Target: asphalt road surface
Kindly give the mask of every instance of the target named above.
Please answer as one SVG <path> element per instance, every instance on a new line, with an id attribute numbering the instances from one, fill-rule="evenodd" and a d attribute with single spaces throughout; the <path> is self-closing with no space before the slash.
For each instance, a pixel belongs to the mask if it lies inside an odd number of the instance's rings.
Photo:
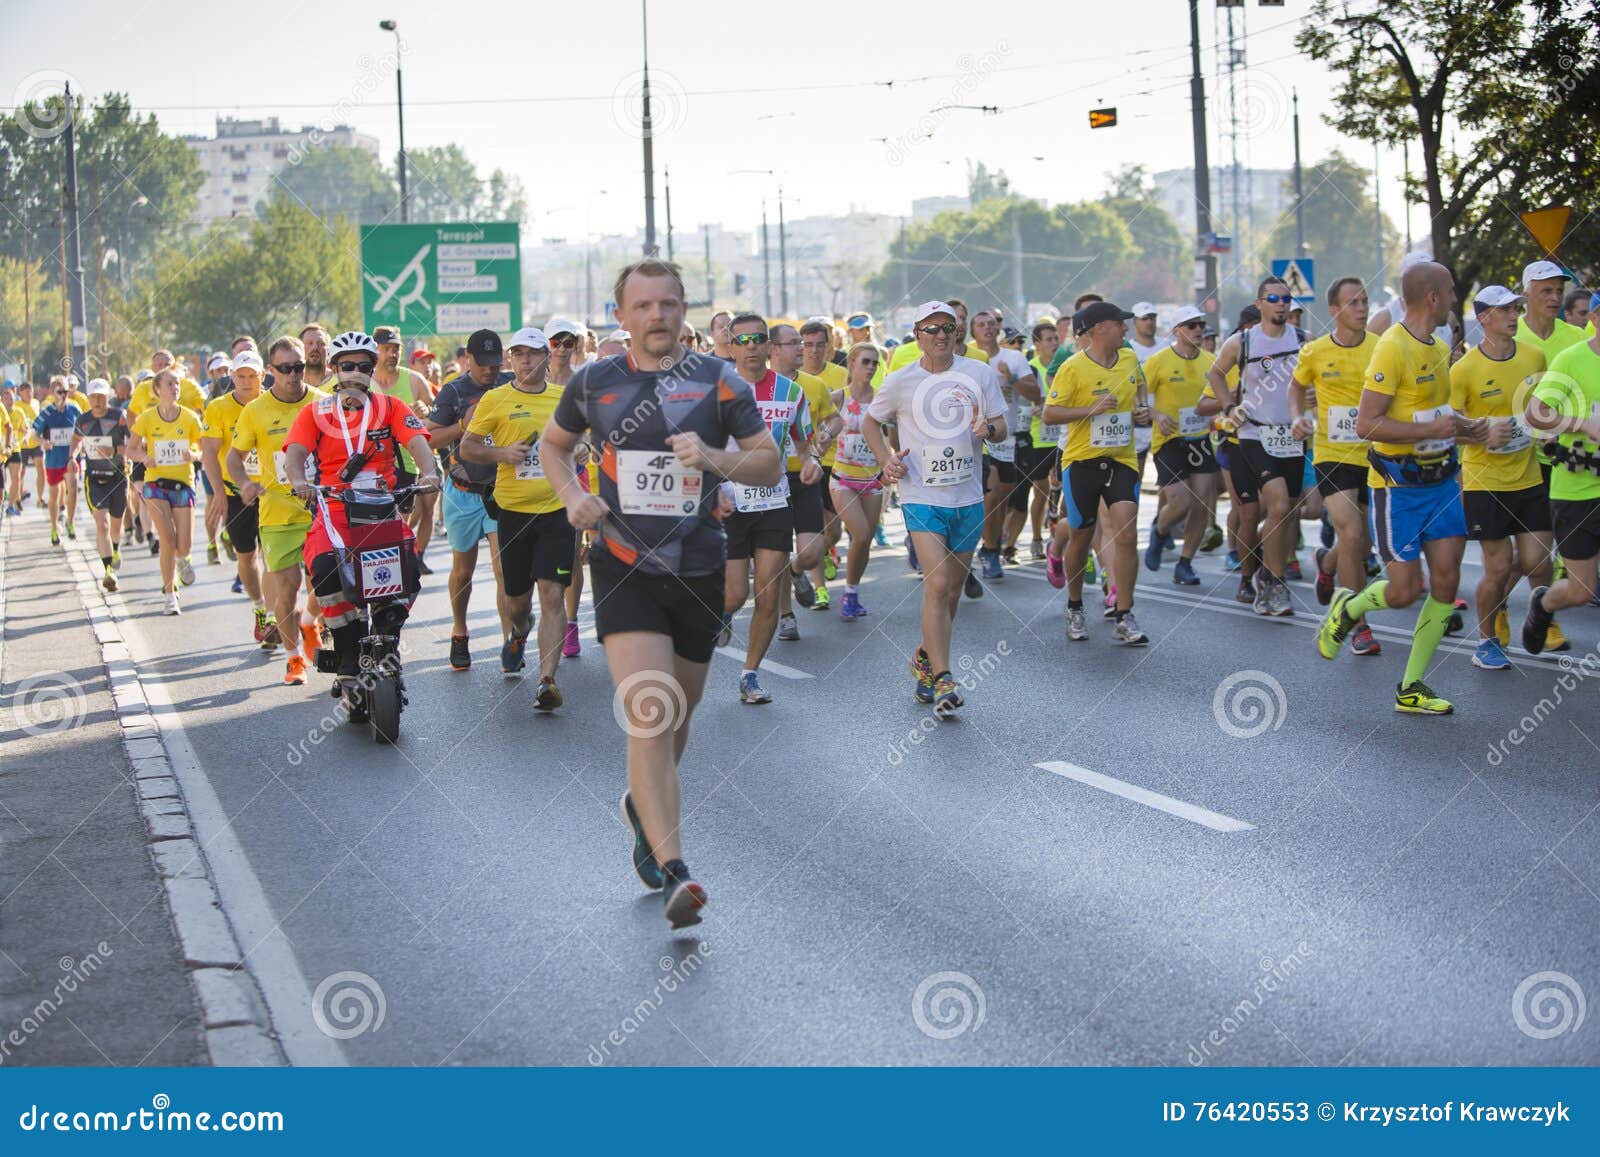
<path id="1" fill-rule="evenodd" d="M 1089 643 L 1064 640 L 1064 597 L 1028 562 L 960 609 L 954 651 L 969 688 L 959 720 L 939 724 L 911 696 L 920 582 L 905 568 L 897 513 L 864 585 L 865 621 L 800 610 L 802 642 L 774 644 L 764 681 L 776 702 L 755 708 L 737 701 L 738 657 L 718 655 L 684 766 L 686 854 L 712 898 L 702 926 L 673 934 L 629 869 L 629 836 L 617 813 L 626 748 L 586 596 L 583 655 L 559 669 L 567 706 L 550 717 L 532 712 L 533 681 L 502 678 L 487 556 L 480 560 L 471 671 L 450 671 L 442 539 L 407 633 L 410 703 L 397 749 L 331 717 L 327 676 L 284 688 L 281 658 L 250 643 L 248 602 L 228 591 L 232 567 L 201 564 L 180 619 L 162 617 L 154 559 L 130 549 L 113 607 L 132 646 L 224 898 L 291 1059 L 306 1064 L 1593 1064 L 1600 1061 L 1600 1024 L 1581 1025 L 1579 1007 L 1600 993 L 1600 611 L 1563 617 L 1575 649 L 1563 659 L 1514 654 L 1515 671 L 1478 671 L 1464 642 L 1447 640 L 1428 679 L 1458 710 L 1445 720 L 1399 716 L 1391 708 L 1414 613 L 1378 617 L 1382 656 L 1320 661 L 1312 641 L 1319 610 L 1303 584 L 1293 620 L 1261 620 L 1235 604 L 1220 553 L 1201 556 L 1199 589 L 1141 570 L 1137 609 L 1151 646 L 1121 649 L 1092 607 Z"/>

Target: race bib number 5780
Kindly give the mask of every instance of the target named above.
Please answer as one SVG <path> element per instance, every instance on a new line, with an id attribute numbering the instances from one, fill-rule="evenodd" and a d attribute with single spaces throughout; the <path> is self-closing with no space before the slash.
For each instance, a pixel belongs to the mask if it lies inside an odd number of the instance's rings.
<path id="1" fill-rule="evenodd" d="M 622 512 L 627 514 L 679 516 L 693 513 L 699 507 L 702 493 L 702 473 L 698 468 L 682 466 L 673 454 L 663 451 L 618 450 L 617 455 L 618 467 L 617 482 Z"/>

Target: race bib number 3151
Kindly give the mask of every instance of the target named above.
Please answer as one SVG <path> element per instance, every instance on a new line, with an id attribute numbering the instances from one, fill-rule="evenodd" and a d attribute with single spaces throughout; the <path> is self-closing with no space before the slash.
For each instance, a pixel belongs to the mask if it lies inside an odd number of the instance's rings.
<path id="1" fill-rule="evenodd" d="M 699 469 L 681 465 L 673 454 L 663 451 L 619 450 L 617 480 L 620 504 L 624 514 L 675 516 L 691 514 L 699 507 L 702 494 L 702 475 Z"/>

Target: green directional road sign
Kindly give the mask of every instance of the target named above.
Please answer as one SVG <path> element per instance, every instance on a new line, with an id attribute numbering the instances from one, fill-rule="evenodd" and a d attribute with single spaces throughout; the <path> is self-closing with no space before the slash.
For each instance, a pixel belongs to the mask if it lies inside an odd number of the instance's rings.
<path id="1" fill-rule="evenodd" d="M 364 324 L 369 333 L 377 325 L 396 325 L 406 337 L 469 333 L 485 327 L 506 335 L 522 325 L 519 225 L 513 222 L 445 224 L 393 224 L 364 227 L 361 231 L 361 264 Z"/>

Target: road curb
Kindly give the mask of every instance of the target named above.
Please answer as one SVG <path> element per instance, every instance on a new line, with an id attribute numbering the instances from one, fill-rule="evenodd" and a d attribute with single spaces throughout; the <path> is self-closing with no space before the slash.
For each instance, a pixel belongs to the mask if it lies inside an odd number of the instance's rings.
<path id="1" fill-rule="evenodd" d="M 81 602 L 99 644 L 127 754 L 133 770 L 131 781 L 146 828 L 148 849 L 162 885 L 203 1020 L 205 1044 L 213 1066 L 284 1067 L 289 1062 L 276 1036 L 258 984 L 245 959 L 235 932 L 219 903 L 216 887 L 155 718 L 116 618 L 80 549 L 64 552 Z"/>

